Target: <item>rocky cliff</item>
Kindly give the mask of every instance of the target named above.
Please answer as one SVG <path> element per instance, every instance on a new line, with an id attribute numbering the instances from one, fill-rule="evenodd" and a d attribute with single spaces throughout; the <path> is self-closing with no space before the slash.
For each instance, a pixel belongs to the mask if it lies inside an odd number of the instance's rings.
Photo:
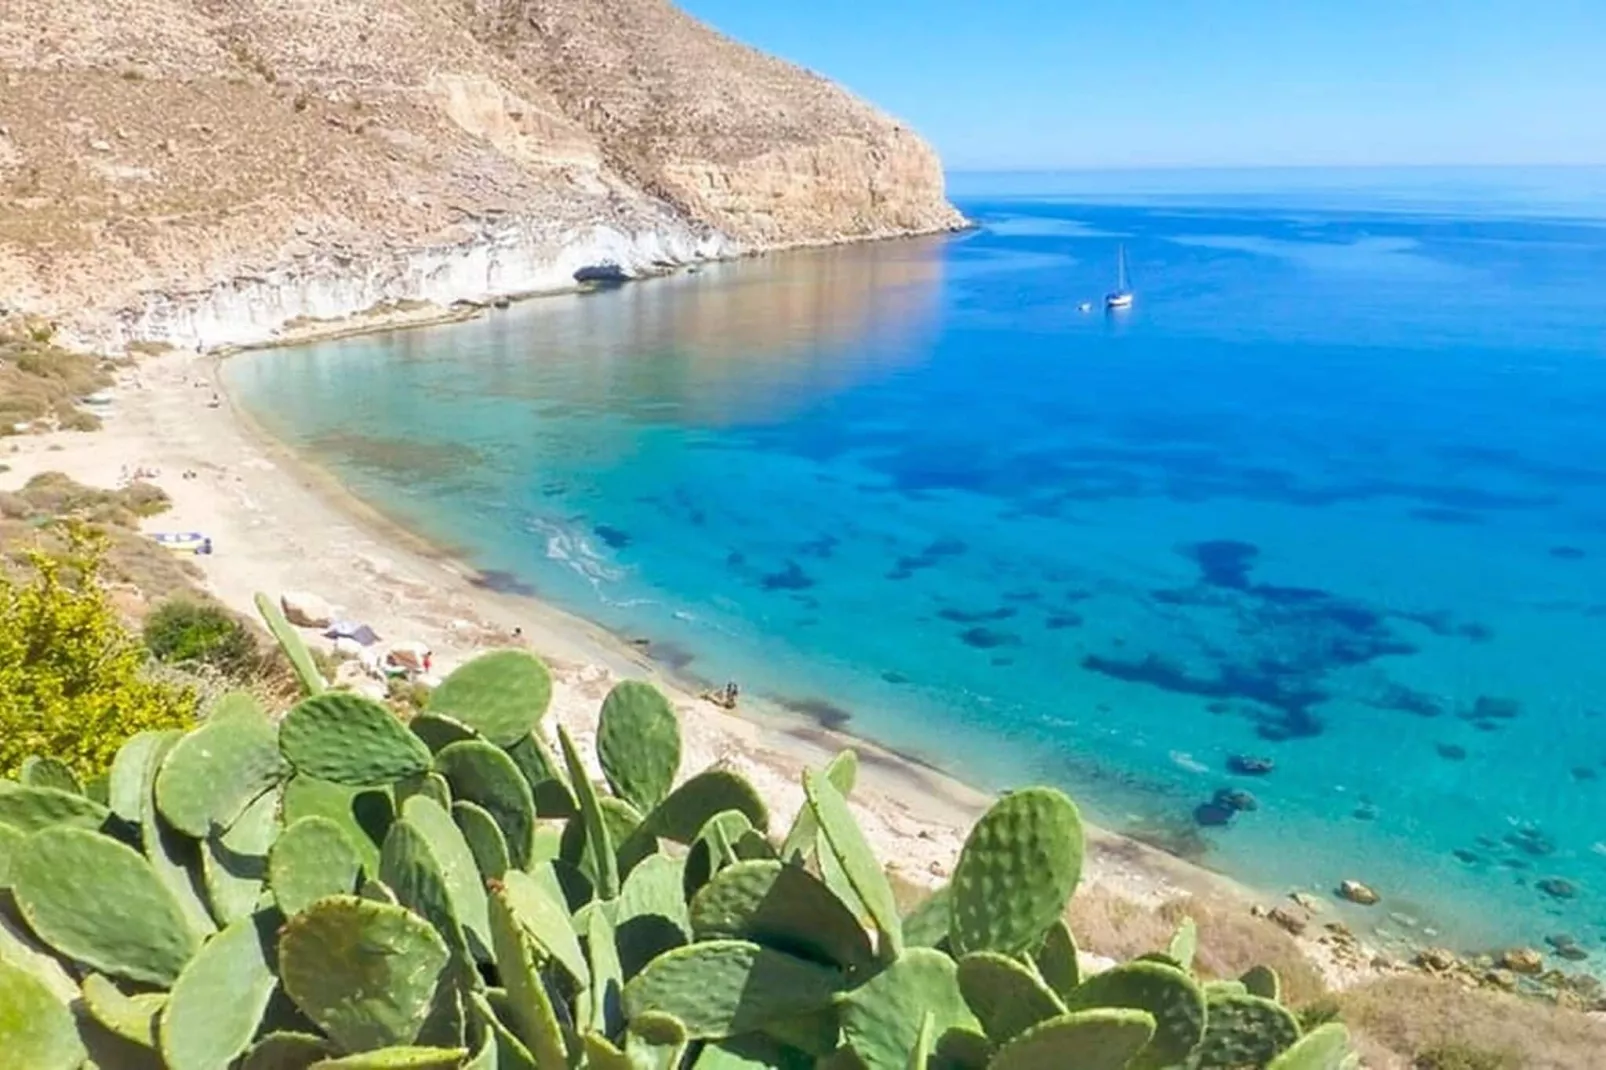
<path id="1" fill-rule="evenodd" d="M 633 273 L 701 257 L 938 230 L 960 222 L 944 197 L 940 163 L 919 136 L 824 79 L 729 40 L 658 0 L 9 0 L 0 5 L 0 306 L 53 318 L 80 341 L 117 346 L 139 338 L 202 346 L 263 340 L 293 320 L 340 317 L 388 302 L 477 300 L 564 286 L 580 267 L 607 262 Z"/>

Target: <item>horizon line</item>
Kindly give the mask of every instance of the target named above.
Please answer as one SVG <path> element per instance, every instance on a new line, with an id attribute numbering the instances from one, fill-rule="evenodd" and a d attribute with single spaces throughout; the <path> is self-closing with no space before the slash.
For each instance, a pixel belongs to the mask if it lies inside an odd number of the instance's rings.
<path id="1" fill-rule="evenodd" d="M 1322 171 L 1485 170 L 1541 170 L 1606 171 L 1606 160 L 1598 162 L 1504 163 L 1294 164 L 1201 164 L 1087 165 L 1000 167 L 944 166 L 944 174 L 1016 174 L 1020 175 L 1086 173 L 1292 171 L 1316 172 Z"/>

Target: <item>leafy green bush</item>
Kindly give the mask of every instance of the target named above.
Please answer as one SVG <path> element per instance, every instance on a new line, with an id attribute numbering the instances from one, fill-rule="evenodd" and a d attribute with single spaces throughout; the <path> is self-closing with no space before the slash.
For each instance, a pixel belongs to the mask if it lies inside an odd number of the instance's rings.
<path id="1" fill-rule="evenodd" d="M 166 602 L 147 617 L 142 632 L 145 646 L 159 660 L 172 664 L 203 665 L 239 682 L 250 682 L 260 669 L 263 660 L 255 638 L 245 624 L 228 611 L 216 605 L 180 599 Z"/>
<path id="2" fill-rule="evenodd" d="M 71 527 L 66 553 L 25 552 L 29 572 L 20 581 L 0 573 L 0 775 L 14 775 L 30 754 L 45 754 L 64 762 L 83 778 L 105 771 L 122 740 L 141 730 L 180 727 L 190 724 L 195 704 L 195 694 L 186 688 L 148 678 L 143 671 L 146 652 L 122 625 L 98 577 L 104 543 L 85 529 Z"/>

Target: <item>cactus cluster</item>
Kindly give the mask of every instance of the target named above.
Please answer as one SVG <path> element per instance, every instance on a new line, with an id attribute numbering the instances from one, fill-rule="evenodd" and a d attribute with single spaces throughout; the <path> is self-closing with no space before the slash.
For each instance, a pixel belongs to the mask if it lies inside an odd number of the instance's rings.
<path id="1" fill-rule="evenodd" d="M 137 735 L 124 746 L 99 799 L 43 761 L 22 784 L 0 784 L 0 920 L 14 937 L 0 943 L 0 1053 L 34 1070 L 661 1070 L 765 1067 L 1146 1070 L 1346 1070 L 1356 1064 L 1341 1025 L 1305 1033 L 1277 1000 L 1277 976 L 1260 967 L 1237 982 L 1202 982 L 1191 973 L 1192 924 L 1163 952 L 1084 978 L 1064 913 L 1082 871 L 1082 827 L 1074 804 L 1056 790 L 1034 789 L 1007 794 L 971 830 L 950 885 L 905 916 L 848 805 L 857 766 L 851 753 L 804 777 L 806 804 L 785 834 L 773 836 L 767 806 L 750 783 L 724 768 L 681 779 L 679 726 L 667 701 L 646 683 L 622 683 L 603 703 L 597 746 L 604 782 L 593 783 L 572 739 L 558 728 L 555 754 L 542 728 L 551 682 L 537 658 L 501 651 L 467 664 L 442 683 L 429 710 L 407 726 L 382 706 L 306 678 L 307 695 L 276 724 L 251 701 L 228 697 L 192 732 Z"/>

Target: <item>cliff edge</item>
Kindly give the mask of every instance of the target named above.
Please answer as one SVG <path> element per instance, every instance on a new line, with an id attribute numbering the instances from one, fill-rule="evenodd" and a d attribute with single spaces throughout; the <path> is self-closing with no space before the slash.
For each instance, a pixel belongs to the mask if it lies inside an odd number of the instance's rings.
<path id="1" fill-rule="evenodd" d="M 55 319 L 73 340 L 116 347 L 141 339 L 202 346 L 264 341 L 293 321 L 337 318 L 390 302 L 476 300 L 565 286 L 582 267 L 611 262 L 631 273 L 710 256 L 949 229 L 962 221 L 945 199 L 939 159 L 915 133 L 820 77 L 727 39 L 662 0 L 106 0 L 10 0 L 0 7 L 0 307 Z"/>

